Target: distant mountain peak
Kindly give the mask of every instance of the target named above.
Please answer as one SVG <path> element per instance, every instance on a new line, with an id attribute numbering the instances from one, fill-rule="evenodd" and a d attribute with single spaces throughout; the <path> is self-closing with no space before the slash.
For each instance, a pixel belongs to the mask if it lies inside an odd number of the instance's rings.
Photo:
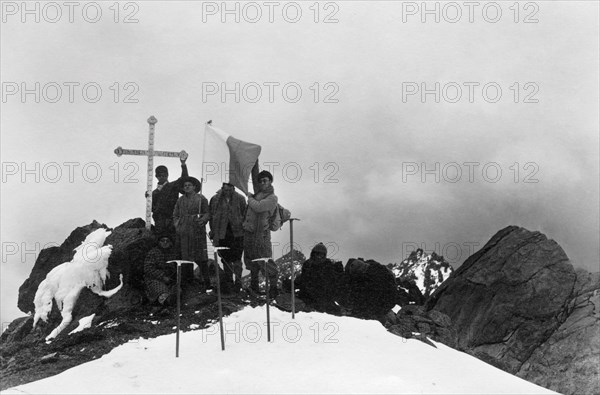
<path id="1" fill-rule="evenodd" d="M 447 280 L 453 271 L 452 267 L 443 257 L 433 252 L 428 254 L 420 248 L 411 252 L 408 257 L 399 263 L 389 264 L 388 267 L 394 274 L 396 279 L 413 281 L 417 286 L 425 298 L 432 294 L 445 280 Z"/>

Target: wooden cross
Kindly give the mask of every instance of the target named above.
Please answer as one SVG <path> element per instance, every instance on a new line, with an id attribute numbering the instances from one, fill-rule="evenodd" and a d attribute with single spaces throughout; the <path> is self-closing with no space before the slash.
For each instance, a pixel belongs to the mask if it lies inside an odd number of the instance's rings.
<path id="1" fill-rule="evenodd" d="M 119 146 L 114 151 L 117 156 L 127 155 L 148 156 L 147 179 L 146 218 L 146 229 L 150 230 L 151 226 L 152 197 L 153 179 L 153 162 L 154 156 L 167 157 L 178 157 L 182 160 L 187 159 L 188 155 L 184 150 L 179 152 L 161 151 L 154 151 L 154 133 L 155 125 L 158 121 L 154 116 L 150 116 L 147 121 L 149 125 L 149 139 L 148 150 L 144 150 L 124 149 Z"/>

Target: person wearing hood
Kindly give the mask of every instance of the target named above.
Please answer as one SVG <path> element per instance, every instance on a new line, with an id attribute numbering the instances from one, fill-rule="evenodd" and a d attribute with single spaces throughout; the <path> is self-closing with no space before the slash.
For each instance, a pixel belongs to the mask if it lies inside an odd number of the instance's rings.
<path id="1" fill-rule="evenodd" d="M 222 187 L 211 199 L 209 204 L 210 214 L 210 228 L 209 237 L 212 241 L 215 247 L 228 247 L 229 249 L 218 251 L 222 260 L 224 273 L 221 282 L 221 289 L 223 293 L 239 292 L 241 288 L 242 266 L 241 258 L 243 251 L 243 240 L 244 232 L 242 225 L 246 211 L 246 201 L 244 197 L 235 191 L 235 187 L 229 183 L 223 183 Z M 235 273 L 235 283 L 233 279 Z"/>
<path id="2" fill-rule="evenodd" d="M 177 236 L 177 245 L 179 249 L 180 259 L 194 262 L 198 265 L 202 279 L 201 280 L 206 290 L 211 289 L 209 274 L 206 235 L 206 225 L 209 219 L 208 201 L 201 193 L 201 182 L 197 179 L 193 177 L 186 177 L 183 182 L 182 196 L 178 199 L 173 212 L 173 220 Z M 189 282 L 193 281 L 193 268 L 186 264 L 182 269 L 182 273 L 185 280 Z"/>
<path id="3" fill-rule="evenodd" d="M 272 185 L 273 181 L 273 177 L 271 173 L 267 171 L 261 171 L 258 175 L 257 179 L 258 183 L 258 193 L 255 194 L 247 193 L 248 199 L 248 206 L 243 224 L 244 234 L 244 259 L 246 268 L 250 270 L 251 278 L 250 291 L 254 293 L 259 293 L 259 271 L 264 269 L 264 263 L 252 260 L 263 258 L 272 258 L 271 232 L 269 225 L 269 220 L 271 216 L 277 208 L 278 200 Z M 277 284 L 277 267 L 272 261 L 267 267 L 270 284 L 270 289 L 267 290 L 272 298 L 276 297 L 278 293 Z"/>
<path id="4" fill-rule="evenodd" d="M 301 274 L 297 280 L 297 284 L 300 291 L 299 296 L 301 300 L 318 311 L 333 314 L 340 314 L 342 306 L 345 302 L 346 286 L 344 268 L 341 262 L 332 260 L 327 258 L 327 247 L 322 243 L 317 243 L 312 250 L 309 259 L 302 264 Z"/>

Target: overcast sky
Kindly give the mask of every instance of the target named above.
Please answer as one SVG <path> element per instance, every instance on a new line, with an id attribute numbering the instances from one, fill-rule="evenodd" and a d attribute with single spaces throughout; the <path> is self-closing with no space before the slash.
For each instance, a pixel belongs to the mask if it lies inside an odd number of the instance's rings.
<path id="1" fill-rule="evenodd" d="M 149 115 L 157 116 L 155 150 L 187 151 L 190 174 L 202 176 L 203 133 L 206 120 L 237 138 L 262 145 L 261 166 L 273 169 L 275 190 L 282 204 L 302 220 L 294 226 L 295 241 L 306 255 L 317 241 L 327 243 L 334 258 L 371 257 L 384 264 L 401 260 L 417 246 L 442 254 L 456 267 L 500 229 L 512 224 L 543 232 L 563 247 L 575 266 L 599 270 L 599 33 L 598 2 L 478 2 L 470 8 L 462 3 L 427 2 L 428 14 L 420 2 L 378 1 L 235 3 L 209 2 L 175 1 L 101 2 L 90 3 L 40 3 L 2 2 L 1 48 L 2 86 L 1 141 L 2 322 L 15 316 L 17 288 L 28 276 L 40 246 L 61 244 L 74 228 L 98 220 L 113 228 L 130 218 L 145 216 L 146 158 L 114 155 L 114 148 L 147 149 Z M 220 174 L 210 174 L 205 174 L 205 193 L 209 198 L 220 186 Z M 289 241 L 289 226 L 273 236 L 276 257 Z M 173 180 L 179 173 L 178 159 L 160 158 L 154 163 L 168 165 Z"/>

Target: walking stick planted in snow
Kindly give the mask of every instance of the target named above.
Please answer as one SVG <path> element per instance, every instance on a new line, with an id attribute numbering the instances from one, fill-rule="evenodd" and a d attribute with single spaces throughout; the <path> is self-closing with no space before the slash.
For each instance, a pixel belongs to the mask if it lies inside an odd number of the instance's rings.
<path id="1" fill-rule="evenodd" d="M 267 266 L 267 261 L 264 262 L 265 266 L 265 277 L 266 305 L 267 327 L 267 341 L 270 342 L 270 308 L 269 310 L 270 302 L 270 295 L 269 280 L 269 276 Z"/>
<path id="2" fill-rule="evenodd" d="M 177 313 L 176 326 L 176 357 L 180 356 L 179 355 L 179 345 L 180 323 L 180 295 L 181 273 L 181 264 L 185 263 L 189 263 L 193 264 L 195 263 L 191 261 L 179 260 L 173 260 L 166 263 L 177 263 L 177 281 L 176 288 L 177 308 L 176 315 Z"/>
<path id="3" fill-rule="evenodd" d="M 178 358 L 179 354 L 179 346 L 180 324 L 180 295 L 181 273 L 181 266 L 179 262 L 178 261 L 177 268 L 177 278 L 176 291 L 177 297 L 176 320 L 177 324 L 176 337 L 176 358 Z"/>
<path id="4" fill-rule="evenodd" d="M 267 326 L 267 339 L 269 343 L 270 341 L 270 313 L 269 306 L 270 302 L 269 295 L 269 276 L 267 266 L 268 261 L 272 259 L 270 258 L 258 258 L 251 261 L 263 261 L 265 265 L 265 273 L 264 271 L 265 277 L 266 299 L 266 304 Z"/>
<path id="5" fill-rule="evenodd" d="M 217 292 L 218 300 L 219 322 L 220 329 L 221 347 L 224 352 L 225 348 L 224 333 L 222 317 L 222 305 L 220 285 L 220 277 L 218 261 L 218 250 L 230 249 L 227 247 L 214 247 L 214 257 L 215 267 L 217 279 Z"/>
<path id="6" fill-rule="evenodd" d="M 291 245 L 290 256 L 292 269 L 291 284 L 291 299 L 292 315 L 292 319 L 295 319 L 295 284 L 294 286 L 295 278 L 295 272 L 294 255 L 293 232 L 293 220 L 300 220 L 297 218 L 290 218 L 290 247 Z"/>

